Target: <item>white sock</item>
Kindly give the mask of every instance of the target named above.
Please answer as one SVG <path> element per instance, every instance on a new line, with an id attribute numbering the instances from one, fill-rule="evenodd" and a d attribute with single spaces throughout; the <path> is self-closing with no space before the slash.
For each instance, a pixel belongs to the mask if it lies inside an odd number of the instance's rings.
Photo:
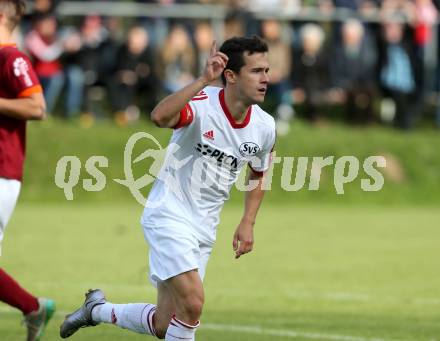
<path id="1" fill-rule="evenodd" d="M 156 333 L 153 324 L 153 316 L 157 307 L 152 304 L 141 303 L 125 304 L 114 304 L 107 302 L 107 303 L 94 307 L 92 311 L 92 321 L 99 323 L 101 322 L 114 324 L 122 328 L 127 329 L 142 334 L 146 334 L 156 336 Z"/>
<path id="2" fill-rule="evenodd" d="M 174 316 L 171 320 L 170 324 L 169 324 L 165 338 L 166 341 L 175 341 L 188 340 L 193 341 L 195 338 L 195 334 L 196 330 L 200 324 L 200 322 L 193 326 L 185 323 L 179 320 Z"/>

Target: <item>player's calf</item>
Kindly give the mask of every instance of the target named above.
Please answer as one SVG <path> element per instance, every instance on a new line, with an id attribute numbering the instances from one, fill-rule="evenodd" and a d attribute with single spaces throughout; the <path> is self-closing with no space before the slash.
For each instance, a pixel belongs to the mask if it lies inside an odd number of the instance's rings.
<path id="1" fill-rule="evenodd" d="M 158 339 L 164 339 L 169 325 L 172 318 L 173 317 L 168 314 L 168 312 L 163 312 L 160 310 L 161 306 L 158 306 L 158 308 L 156 312 L 153 317 L 154 321 L 153 324 L 155 329 L 155 333 Z"/>
<path id="2" fill-rule="evenodd" d="M 168 341 L 189 340 L 194 340 L 196 330 L 200 324 L 199 322 L 202 312 L 204 301 L 204 293 L 202 281 L 197 270 L 191 270 L 193 271 L 186 272 L 167 280 L 167 285 L 170 289 L 173 295 L 176 306 L 176 313 L 173 317 L 170 322 L 164 339 Z"/>
<path id="3" fill-rule="evenodd" d="M 187 334 L 194 335 L 196 329 L 199 324 L 199 320 L 201 316 L 204 301 L 203 299 L 203 295 L 199 294 L 176 298 L 177 305 L 175 309 L 176 315 L 170 315 L 168 310 L 163 308 L 163 306 L 159 305 L 155 314 L 154 315 L 154 322 L 155 334 L 159 339 L 163 339 L 167 337 L 168 333 L 171 329 L 173 335 L 178 335 L 180 338 L 184 336 L 180 334 L 189 335 Z"/>
<path id="4" fill-rule="evenodd" d="M 197 324 L 200 318 L 202 312 L 204 301 L 204 293 L 203 284 L 197 270 L 193 270 L 178 275 L 166 281 L 168 287 L 174 298 L 176 310 L 175 314 L 178 319 L 183 321 L 188 324 L 193 325 Z"/>

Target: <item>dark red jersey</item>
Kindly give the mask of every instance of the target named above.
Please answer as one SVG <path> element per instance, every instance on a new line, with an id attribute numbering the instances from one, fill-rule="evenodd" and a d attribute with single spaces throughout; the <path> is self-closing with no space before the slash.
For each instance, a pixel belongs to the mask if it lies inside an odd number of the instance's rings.
<path id="1" fill-rule="evenodd" d="M 27 56 L 18 50 L 15 45 L 0 45 L 0 98 L 13 99 L 27 97 L 35 93 L 42 92 L 42 88 L 29 60 Z M 0 112 L 0 178 L 15 179 L 21 181 L 23 174 L 23 167 L 25 155 L 26 125 L 26 121 L 13 118 L 6 116 Z"/>

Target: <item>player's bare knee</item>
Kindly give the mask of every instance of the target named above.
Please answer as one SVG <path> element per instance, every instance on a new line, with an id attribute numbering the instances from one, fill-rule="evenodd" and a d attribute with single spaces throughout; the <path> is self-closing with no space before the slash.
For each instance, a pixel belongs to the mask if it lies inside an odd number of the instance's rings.
<path id="1" fill-rule="evenodd" d="M 195 322 L 199 320 L 202 313 L 203 306 L 204 302 L 204 299 L 202 295 L 193 295 L 185 297 L 182 301 L 182 304 L 180 308 L 181 308 L 182 312 L 189 321 L 184 321 L 187 322 Z"/>

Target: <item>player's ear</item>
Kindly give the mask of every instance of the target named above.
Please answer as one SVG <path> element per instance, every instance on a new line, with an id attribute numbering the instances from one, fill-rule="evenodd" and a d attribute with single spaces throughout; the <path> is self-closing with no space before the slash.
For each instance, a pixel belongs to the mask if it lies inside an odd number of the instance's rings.
<path id="1" fill-rule="evenodd" d="M 227 83 L 232 83 L 233 85 L 236 81 L 236 76 L 235 72 L 229 69 L 227 69 L 224 71 L 224 75 Z"/>

